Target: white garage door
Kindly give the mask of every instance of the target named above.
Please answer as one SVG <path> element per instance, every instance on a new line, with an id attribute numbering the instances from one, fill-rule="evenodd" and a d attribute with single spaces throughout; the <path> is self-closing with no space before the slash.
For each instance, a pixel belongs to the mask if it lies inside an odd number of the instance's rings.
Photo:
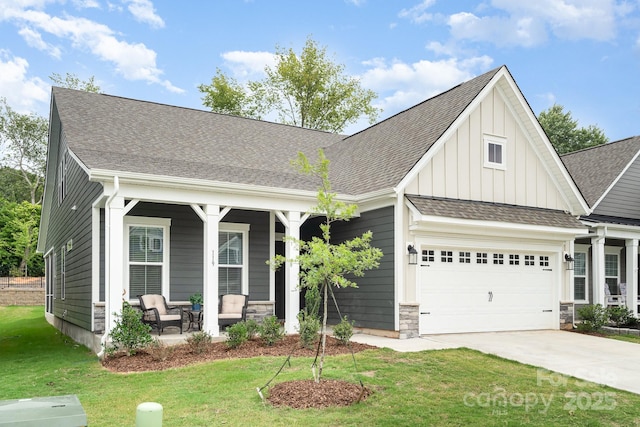
<path id="1" fill-rule="evenodd" d="M 556 322 L 555 313 L 558 309 L 555 293 L 557 276 L 553 269 L 556 254 L 501 250 L 494 251 L 453 248 L 432 248 L 422 247 L 419 255 L 420 305 L 420 334 L 546 329 L 553 329 Z"/>

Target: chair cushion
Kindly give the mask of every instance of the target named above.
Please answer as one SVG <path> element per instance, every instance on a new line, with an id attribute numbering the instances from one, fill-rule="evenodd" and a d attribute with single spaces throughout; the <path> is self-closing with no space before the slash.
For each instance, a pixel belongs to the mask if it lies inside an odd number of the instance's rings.
<path id="1" fill-rule="evenodd" d="M 222 300 L 221 314 L 239 314 L 241 318 L 241 316 L 245 303 L 245 295 L 237 295 L 229 294 L 227 295 L 223 295 Z"/>
<path id="2" fill-rule="evenodd" d="M 166 314 L 165 301 L 164 297 L 162 295 L 152 294 L 148 294 L 141 297 L 145 305 L 146 309 L 156 308 L 161 316 Z"/>
<path id="3" fill-rule="evenodd" d="M 180 315 L 176 315 L 170 314 L 172 315 L 160 315 L 160 320 L 164 322 L 165 321 L 180 320 L 181 318 L 181 316 Z"/>
<path id="4" fill-rule="evenodd" d="M 241 319 L 242 317 L 241 313 L 220 313 L 218 316 L 219 319 Z"/>

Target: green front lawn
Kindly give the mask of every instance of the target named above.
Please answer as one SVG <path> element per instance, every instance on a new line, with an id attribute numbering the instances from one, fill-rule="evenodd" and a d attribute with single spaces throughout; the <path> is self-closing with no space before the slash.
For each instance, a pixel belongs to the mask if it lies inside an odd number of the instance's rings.
<path id="1" fill-rule="evenodd" d="M 465 349 L 399 353 L 387 349 L 371 350 L 356 355 L 359 374 L 355 373 L 351 356 L 330 357 L 325 365 L 325 377 L 361 381 L 376 392 L 364 402 L 347 408 L 297 410 L 276 408 L 263 404 L 256 390 L 267 382 L 281 366 L 283 358 L 261 357 L 252 359 L 219 361 L 167 371 L 132 374 L 115 374 L 103 369 L 95 356 L 59 333 L 43 319 L 43 307 L 0 307 L 0 399 L 10 399 L 71 394 L 78 396 L 87 414 L 90 426 L 130 426 L 135 424 L 136 407 L 140 402 L 153 401 L 163 405 L 165 426 L 306 426 L 353 426 L 366 424 L 372 426 L 457 425 L 508 426 L 530 425 L 549 426 L 628 426 L 640 424 L 640 396 L 601 386 Z M 294 359 L 275 381 L 311 378 L 310 359 Z"/>

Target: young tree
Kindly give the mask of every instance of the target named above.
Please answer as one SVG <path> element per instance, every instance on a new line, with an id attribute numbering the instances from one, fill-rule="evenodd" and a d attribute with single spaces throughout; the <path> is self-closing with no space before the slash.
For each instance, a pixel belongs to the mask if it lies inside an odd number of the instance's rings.
<path id="1" fill-rule="evenodd" d="M 64 78 L 59 73 L 53 73 L 49 78 L 54 84 L 61 87 L 95 93 L 100 93 L 100 88 L 95 82 L 95 77 L 91 76 L 87 81 L 82 80 L 76 75 L 72 73 L 67 72 Z"/>
<path id="2" fill-rule="evenodd" d="M 572 118 L 571 112 L 564 112 L 564 106 L 555 104 L 547 110 L 541 112 L 538 117 L 539 122 L 549 138 L 550 141 L 560 155 L 586 148 L 607 143 L 608 139 L 602 130 L 596 126 L 590 125 L 586 128 L 583 127 L 579 128 L 577 120 Z"/>
<path id="3" fill-rule="evenodd" d="M 338 65 L 327 58 L 326 48 L 320 48 L 315 41 L 308 38 L 300 56 L 291 49 L 276 48 L 276 63 L 273 68 L 268 65 L 265 69 L 266 77 L 260 81 L 248 81 L 246 89 L 234 79 L 226 76 L 218 69 L 210 85 L 201 84 L 198 88 L 203 94 L 203 104 L 216 112 L 260 119 L 270 112 L 277 113 L 279 122 L 296 126 L 339 133 L 349 124 L 354 123 L 363 115 L 368 116 L 370 124 L 376 121 L 379 110 L 371 105 L 372 100 L 377 96 L 375 92 L 362 88 L 358 79 L 344 74 L 345 65 Z"/>
<path id="4" fill-rule="evenodd" d="M 31 203 L 36 204 L 42 201 L 37 197 L 43 183 L 46 165 L 46 159 L 48 124 L 46 119 L 35 114 L 20 114 L 9 106 L 4 98 L 0 98 L 0 146 L 4 148 L 4 157 L 2 161 L 2 165 L 18 170 L 29 188 Z"/>
<path id="5" fill-rule="evenodd" d="M 348 277 L 362 277 L 367 270 L 377 268 L 383 254 L 380 249 L 371 247 L 372 232 L 368 231 L 361 236 L 335 244 L 331 240 L 331 225 L 338 221 L 347 221 L 354 216 L 357 206 L 352 204 L 348 205 L 336 199 L 336 194 L 331 192 L 331 185 L 329 179 L 329 161 L 324 155 L 323 151 L 319 149 L 319 159 L 317 164 L 311 164 L 304 154 L 300 153 L 293 163 L 301 173 L 318 176 L 322 183 L 317 195 L 317 204 L 310 212 L 324 216 L 325 220 L 320 226 L 321 237 L 314 236 L 310 241 L 294 240 L 300 251 L 297 259 L 289 260 L 277 255 L 270 263 L 273 268 L 279 268 L 284 262 L 297 262 L 300 267 L 300 287 L 319 292 L 323 296 L 321 345 L 322 349 L 318 373 L 315 379 L 319 383 L 322 374 L 326 345 L 328 306 L 329 297 L 333 292 L 332 287 L 340 288 L 357 287 L 357 283 Z"/>

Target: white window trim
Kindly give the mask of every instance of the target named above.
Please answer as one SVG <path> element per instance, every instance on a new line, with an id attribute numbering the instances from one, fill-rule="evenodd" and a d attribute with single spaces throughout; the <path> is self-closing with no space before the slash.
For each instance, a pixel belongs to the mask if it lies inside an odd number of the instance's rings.
<path id="1" fill-rule="evenodd" d="M 576 253 L 585 253 L 585 276 L 584 274 L 585 282 L 585 299 L 580 300 L 576 299 L 574 301 L 574 303 L 583 304 L 589 304 L 590 287 L 589 274 L 589 247 L 586 245 L 577 245 L 577 243 L 574 247 L 574 258 Z M 575 277 L 583 277 L 581 276 L 576 276 L 574 270 L 574 288 L 575 286 Z M 575 298 L 575 288 L 573 297 Z"/>
<path id="2" fill-rule="evenodd" d="M 604 261 L 603 259 L 604 264 L 605 284 L 607 278 L 617 278 L 617 285 L 619 286 L 621 282 L 621 259 L 620 255 L 621 253 L 622 247 L 615 247 L 611 246 L 609 247 L 605 246 L 605 251 L 604 249 L 605 254 Z M 617 276 L 610 276 L 606 274 L 606 255 L 615 255 L 617 258 Z"/>
<path id="3" fill-rule="evenodd" d="M 219 232 L 233 232 L 242 233 L 243 252 L 242 257 L 243 260 L 242 265 L 241 288 L 243 294 L 248 295 L 249 289 L 248 283 L 249 279 L 249 234 L 250 226 L 249 224 L 233 223 L 227 223 L 221 222 L 219 225 Z M 218 268 L 225 267 L 225 265 L 218 264 Z"/>
<path id="4" fill-rule="evenodd" d="M 506 154 L 507 138 L 502 136 L 490 135 L 485 134 L 483 137 L 484 153 L 484 168 L 490 168 L 504 170 L 506 169 Z M 490 144 L 501 145 L 501 156 L 502 162 L 498 163 L 489 161 L 489 150 Z"/>
<path id="5" fill-rule="evenodd" d="M 158 227 L 163 229 L 163 259 L 162 264 L 163 268 L 162 279 L 162 296 L 163 294 L 169 303 L 170 301 L 170 234 L 171 218 L 166 218 L 125 216 L 123 220 L 124 224 L 124 240 L 123 238 L 124 248 L 123 252 L 124 260 L 124 279 L 126 292 L 130 303 L 138 301 L 137 297 L 130 295 L 129 279 L 130 275 L 129 270 L 129 231 L 132 226 L 149 227 Z"/>

